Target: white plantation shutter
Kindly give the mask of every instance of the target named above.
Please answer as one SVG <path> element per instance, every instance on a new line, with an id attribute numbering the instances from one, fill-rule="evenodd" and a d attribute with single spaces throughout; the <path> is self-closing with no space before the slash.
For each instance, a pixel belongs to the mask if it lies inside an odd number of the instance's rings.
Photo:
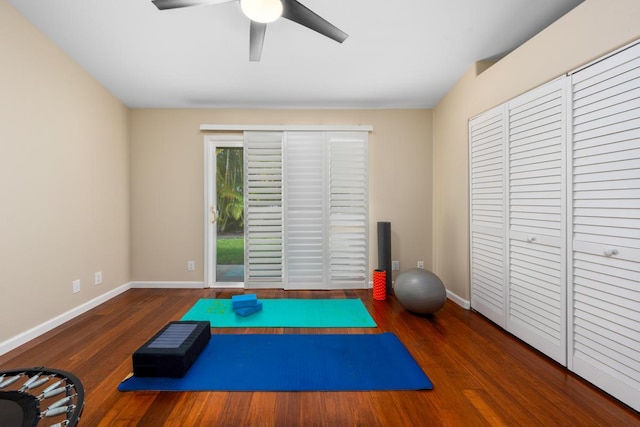
<path id="1" fill-rule="evenodd" d="M 245 154 L 245 219 L 246 239 L 245 262 L 246 269 L 245 282 L 248 288 L 263 287 L 272 287 L 276 284 L 282 283 L 283 271 L 283 239 L 282 235 L 283 223 L 282 179 L 282 133 L 278 132 L 245 132 L 244 138 Z"/>
<path id="2" fill-rule="evenodd" d="M 332 288 L 363 288 L 367 286 L 368 271 L 367 267 L 368 263 L 368 133 L 335 133 L 327 134 L 329 150 L 329 250 L 330 282 Z"/>
<path id="3" fill-rule="evenodd" d="M 323 287 L 325 282 L 325 224 L 326 220 L 325 185 L 326 178 L 325 165 L 326 152 L 323 133 L 309 132 L 288 132 L 285 141 L 285 161 L 286 227 L 285 232 L 287 269 L 286 280 L 290 287 L 300 288 L 315 287 Z"/>
<path id="4" fill-rule="evenodd" d="M 572 184 L 573 214 L 571 242 L 572 246 L 571 257 L 573 281 L 569 299 L 571 311 L 569 350 L 569 367 L 580 375 L 640 411 L 640 45 L 635 45 L 572 75 L 572 102 L 573 136 L 572 157 L 573 179 Z"/>
<path id="5" fill-rule="evenodd" d="M 505 191 L 505 152 L 504 108 L 500 107 L 489 111 L 469 121 L 470 158 L 471 256 L 471 307 L 504 328 L 505 326 L 505 292 L 506 282 L 505 264 L 506 254 L 505 231 L 505 209 L 504 205 Z"/>
<path id="6" fill-rule="evenodd" d="M 246 258 L 248 287 L 282 286 L 288 289 L 366 288 L 368 284 L 368 132 L 355 132 L 287 131 L 289 132 L 245 132 L 247 190 L 246 205 L 247 253 Z"/>
<path id="7" fill-rule="evenodd" d="M 565 159 L 564 154 L 566 137 L 564 80 L 560 79 L 533 90 L 513 100 L 508 103 L 509 187 L 509 272 L 507 330 L 562 364 L 566 364 L 566 254 L 565 215 Z"/>

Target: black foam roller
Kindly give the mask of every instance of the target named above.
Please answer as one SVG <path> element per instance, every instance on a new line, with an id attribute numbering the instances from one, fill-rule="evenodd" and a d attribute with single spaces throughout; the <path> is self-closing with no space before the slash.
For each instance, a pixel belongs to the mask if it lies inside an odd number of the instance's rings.
<path id="1" fill-rule="evenodd" d="M 378 270 L 386 270 L 386 289 L 387 295 L 391 295 L 393 293 L 392 282 L 392 272 L 391 249 L 391 239 L 390 222 L 377 222 L 378 244 Z"/>

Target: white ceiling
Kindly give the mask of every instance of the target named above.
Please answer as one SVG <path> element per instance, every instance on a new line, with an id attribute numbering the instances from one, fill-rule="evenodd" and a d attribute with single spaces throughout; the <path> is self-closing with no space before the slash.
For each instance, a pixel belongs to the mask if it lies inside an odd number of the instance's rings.
<path id="1" fill-rule="evenodd" d="M 160 11 L 148 0 L 6 0 L 128 107 L 171 108 L 432 108 L 474 62 L 510 52 L 584 0 L 299 0 L 305 5 L 350 35 L 344 43 L 340 44 L 284 18 L 268 25 L 261 62 L 249 62 L 249 20 L 242 14 L 238 2 Z"/>

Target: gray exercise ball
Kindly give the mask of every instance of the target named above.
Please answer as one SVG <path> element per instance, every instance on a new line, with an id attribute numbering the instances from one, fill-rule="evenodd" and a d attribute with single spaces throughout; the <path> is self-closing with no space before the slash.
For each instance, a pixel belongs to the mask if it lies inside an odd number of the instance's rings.
<path id="1" fill-rule="evenodd" d="M 447 297 L 445 287 L 440 278 L 430 271 L 416 268 L 402 273 L 397 277 L 394 287 L 394 293 L 396 298 L 404 308 L 412 312 L 422 314 L 430 314 L 435 312 L 444 306 Z"/>

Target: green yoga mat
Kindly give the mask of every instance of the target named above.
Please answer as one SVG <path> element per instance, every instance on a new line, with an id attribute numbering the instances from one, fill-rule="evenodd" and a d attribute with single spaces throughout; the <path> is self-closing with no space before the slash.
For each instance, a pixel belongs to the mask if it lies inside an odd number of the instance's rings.
<path id="1" fill-rule="evenodd" d="M 318 327 L 325 328 L 376 327 L 376 325 L 360 299 L 259 299 L 263 304 L 263 310 L 245 317 L 236 315 L 232 308 L 231 299 L 200 299 L 180 320 L 208 320 L 212 327 Z"/>

